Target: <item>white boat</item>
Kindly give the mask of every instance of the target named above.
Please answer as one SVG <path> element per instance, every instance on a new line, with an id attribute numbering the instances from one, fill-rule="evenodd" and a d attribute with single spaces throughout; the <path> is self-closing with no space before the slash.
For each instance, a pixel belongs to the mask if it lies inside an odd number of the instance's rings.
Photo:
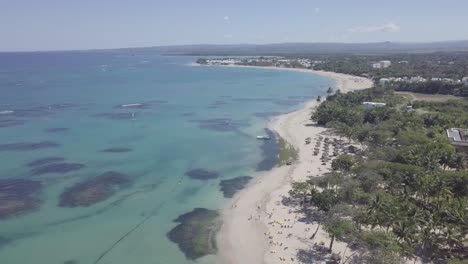
<path id="1" fill-rule="evenodd" d="M 272 138 L 270 136 L 266 135 L 260 135 L 262 136 L 257 136 L 257 139 L 262 140 L 269 140 Z"/>
<path id="2" fill-rule="evenodd" d="M 133 103 L 131 104 L 124 104 L 120 106 L 122 107 L 139 107 L 143 105 L 140 103 Z"/>
<path id="3" fill-rule="evenodd" d="M 1 110 L 0 113 L 0 115 L 5 115 L 12 114 L 15 112 L 12 110 Z"/>

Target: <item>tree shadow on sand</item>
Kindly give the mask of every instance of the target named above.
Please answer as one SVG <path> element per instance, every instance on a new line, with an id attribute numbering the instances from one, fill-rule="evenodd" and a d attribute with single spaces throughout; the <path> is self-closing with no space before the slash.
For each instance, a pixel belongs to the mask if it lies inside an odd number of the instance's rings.
<path id="1" fill-rule="evenodd" d="M 319 263 L 336 264 L 341 263 L 341 258 L 336 254 L 330 254 L 327 247 L 323 245 L 317 243 L 313 245 L 311 249 L 306 249 L 308 250 L 302 249 L 298 250 L 296 255 L 297 259 L 300 263 Z"/>

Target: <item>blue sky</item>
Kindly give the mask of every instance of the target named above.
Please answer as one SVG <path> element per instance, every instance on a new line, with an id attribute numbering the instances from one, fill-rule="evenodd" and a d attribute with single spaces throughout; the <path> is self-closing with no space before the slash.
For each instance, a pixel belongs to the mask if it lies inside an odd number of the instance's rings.
<path id="1" fill-rule="evenodd" d="M 330 0 L 151 0 L 76 0 L 0 0 L 0 51 L 89 49 L 98 48 L 138 47 L 162 45 L 214 43 L 219 44 L 303 42 L 365 42 L 388 41 L 417 42 L 468 39 L 468 0 L 462 0 Z"/>

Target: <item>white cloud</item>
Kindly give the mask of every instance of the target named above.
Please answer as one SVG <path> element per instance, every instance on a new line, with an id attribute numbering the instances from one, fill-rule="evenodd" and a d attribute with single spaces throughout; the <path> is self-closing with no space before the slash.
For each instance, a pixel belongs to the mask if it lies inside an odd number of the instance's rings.
<path id="1" fill-rule="evenodd" d="M 348 32 L 355 33 L 372 33 L 377 32 L 392 33 L 396 33 L 400 31 L 400 26 L 396 24 L 392 23 L 387 23 L 387 24 L 372 26 L 359 26 L 351 28 L 348 29 Z"/>
<path id="2" fill-rule="evenodd" d="M 320 10 L 317 6 L 315 9 L 315 13 L 319 13 Z"/>
<path id="3" fill-rule="evenodd" d="M 227 21 L 231 18 L 229 16 L 225 16 L 222 18 L 226 21 Z"/>
<path id="4" fill-rule="evenodd" d="M 231 34 L 226 34 L 225 33 L 224 38 L 228 39 L 232 39 L 233 37 L 233 35 Z"/>

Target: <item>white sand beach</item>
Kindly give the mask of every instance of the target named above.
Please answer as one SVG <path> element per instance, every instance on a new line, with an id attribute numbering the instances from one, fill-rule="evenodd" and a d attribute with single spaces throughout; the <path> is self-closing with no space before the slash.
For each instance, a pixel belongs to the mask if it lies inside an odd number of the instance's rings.
<path id="1" fill-rule="evenodd" d="M 310 121 L 310 114 L 319 103 L 312 101 L 305 104 L 303 109 L 276 117 L 267 126 L 273 130 L 295 147 L 299 153 L 299 158 L 292 166 L 277 167 L 254 177 L 250 185 L 235 196 L 222 212 L 223 224 L 218 235 L 218 242 L 219 256 L 224 263 L 234 264 L 281 263 L 300 263 L 297 258 L 297 251 L 302 250 L 309 250 L 315 243 L 328 245 L 330 239 L 326 232 L 320 229 L 314 239 L 310 239 L 317 226 L 315 222 L 307 224 L 297 220 L 303 217 L 302 213 L 298 212 L 291 207 L 281 204 L 283 197 L 288 197 L 292 182 L 306 180 L 308 176 L 317 176 L 330 169 L 330 162 L 323 166 L 319 155 L 313 156 L 315 139 L 320 137 L 334 139 L 325 128 L 317 126 Z M 297 71 L 310 73 L 332 78 L 337 81 L 337 87 L 342 92 L 347 92 L 372 87 L 372 81 L 365 78 L 331 72 L 315 71 L 303 69 L 291 69 L 268 67 L 272 69 Z M 343 243 L 335 241 L 333 251 L 343 257 L 349 256 L 353 252 Z M 312 144 L 305 145 L 305 140 L 309 136 L 312 140 Z"/>

